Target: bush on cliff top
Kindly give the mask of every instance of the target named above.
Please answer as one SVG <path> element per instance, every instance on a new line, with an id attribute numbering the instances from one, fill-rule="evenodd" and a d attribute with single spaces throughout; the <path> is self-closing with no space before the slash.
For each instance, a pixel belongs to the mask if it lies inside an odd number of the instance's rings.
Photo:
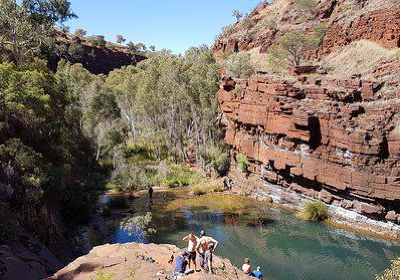
<path id="1" fill-rule="evenodd" d="M 250 56 L 249 54 L 240 52 L 241 53 L 233 53 L 227 60 L 225 65 L 226 73 L 229 76 L 236 78 L 240 78 L 245 79 L 250 77 L 254 72 L 254 68 L 252 64 L 251 63 Z"/>
<path id="2" fill-rule="evenodd" d="M 306 204 L 304 208 L 298 213 L 298 217 L 305 220 L 309 221 L 313 221 L 313 222 L 326 220 L 328 217 L 327 211 L 327 207 L 326 205 L 319 201 L 314 201 L 316 202 L 311 202 Z"/>

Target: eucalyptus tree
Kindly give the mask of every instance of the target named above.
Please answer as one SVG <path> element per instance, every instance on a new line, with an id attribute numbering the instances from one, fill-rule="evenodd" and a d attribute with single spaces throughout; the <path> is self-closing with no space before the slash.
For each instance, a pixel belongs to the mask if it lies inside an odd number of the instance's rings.
<path id="1" fill-rule="evenodd" d="M 138 69 L 133 66 L 123 67 L 123 68 L 112 71 L 107 78 L 105 82 L 105 86 L 109 88 L 114 94 L 123 119 L 129 127 L 132 138 L 135 139 L 138 133 L 138 121 L 136 117 L 135 108 L 135 103 L 137 94 L 138 80 Z"/>
<path id="2" fill-rule="evenodd" d="M 70 9 L 70 2 L 65 0 L 60 0 L 56 1 L 50 0 L 25 0 L 20 4 L 15 0 L 2 0 L 0 3 L 0 52 L 3 60 L 10 60 L 19 65 L 24 59 L 31 58 L 35 55 L 39 54 L 44 47 L 52 47 L 54 42 L 55 32 L 54 28 L 56 24 L 61 24 L 70 18 L 75 16 Z"/>

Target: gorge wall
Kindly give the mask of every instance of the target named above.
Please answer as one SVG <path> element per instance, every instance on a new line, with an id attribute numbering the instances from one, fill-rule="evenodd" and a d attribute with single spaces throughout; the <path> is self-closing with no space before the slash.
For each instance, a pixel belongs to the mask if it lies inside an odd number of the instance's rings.
<path id="1" fill-rule="evenodd" d="M 122 67 L 132 65 L 136 66 L 137 63 L 147 58 L 145 56 L 139 53 L 131 54 L 127 47 L 121 45 L 113 44 L 103 46 L 93 46 L 87 39 L 78 37 L 58 30 L 57 37 L 58 45 L 61 45 L 68 50 L 74 46 L 79 46 L 79 56 L 74 56 L 67 52 L 61 56 L 72 63 L 80 63 L 89 71 L 94 74 L 107 74 L 114 70 Z M 52 61 L 51 60 L 52 68 L 56 69 L 60 57 L 58 57 Z"/>
<path id="2" fill-rule="evenodd" d="M 293 1 L 278 0 L 271 4 L 263 3 L 249 16 L 256 24 L 272 14 L 276 23 L 273 28 L 254 29 L 251 39 L 240 36 L 240 22 L 236 23 L 232 32 L 219 39 L 213 49 L 217 57 L 232 52 L 251 52 L 257 50 L 256 54 L 268 53 L 269 46 L 276 44 L 276 40 L 286 32 L 294 30 L 308 34 L 313 24 L 323 24 L 326 28 L 325 34 L 318 47 L 305 54 L 303 66 L 292 67 L 290 71 L 277 73 L 273 70 L 264 69 L 247 79 L 224 77 L 217 96 L 227 120 L 226 142 L 231 145 L 234 153 L 243 153 L 250 161 L 249 171 L 258 174 L 267 181 L 286 189 L 378 219 L 400 223 L 400 91 L 398 87 L 399 62 L 397 57 L 386 57 L 370 67 L 346 75 L 325 66 L 330 56 L 339 56 L 353 44 L 365 39 L 384 52 L 395 52 L 400 45 L 400 10 L 397 6 L 391 9 L 386 8 L 387 1 L 360 1 L 347 9 L 342 8 L 351 1 L 319 1 L 314 15 L 300 18 L 295 12 Z M 354 63 L 347 56 L 342 65 Z M 364 50 L 353 49 L 358 53 Z"/>

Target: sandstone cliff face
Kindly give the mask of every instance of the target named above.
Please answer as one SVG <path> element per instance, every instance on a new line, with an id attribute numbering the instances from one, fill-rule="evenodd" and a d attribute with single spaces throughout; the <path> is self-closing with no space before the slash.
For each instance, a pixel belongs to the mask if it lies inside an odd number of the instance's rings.
<path id="1" fill-rule="evenodd" d="M 244 80 L 224 77 L 217 97 L 228 120 L 226 142 L 232 146 L 233 152 L 245 154 L 251 162 L 250 171 L 260 175 L 267 181 L 287 189 L 376 218 L 400 223 L 400 201 L 400 94 L 397 78 L 399 69 L 397 59 L 383 60 L 364 72 L 348 76 L 335 74 L 323 68 L 323 60 L 328 56 L 359 40 L 368 40 L 388 51 L 395 51 L 400 45 L 400 7 L 388 9 L 387 1 L 361 1 L 343 12 L 344 5 L 350 1 L 320 1 L 314 16 L 300 19 L 290 10 L 294 6 L 292 1 L 277 0 L 271 5 L 261 4 L 250 16 L 255 21 L 262 21 L 272 13 L 278 24 L 269 29 L 255 31 L 253 39 L 245 41 L 234 32 L 218 41 L 213 48 L 217 55 L 234 51 L 246 51 L 260 47 L 259 52 L 264 52 L 287 30 L 296 30 L 307 33 L 311 23 L 326 23 L 326 33 L 314 55 L 306 54 L 309 66 L 292 68 L 289 73 L 277 75 L 273 73 L 263 72 Z M 240 23 L 234 28 L 239 29 Z"/>

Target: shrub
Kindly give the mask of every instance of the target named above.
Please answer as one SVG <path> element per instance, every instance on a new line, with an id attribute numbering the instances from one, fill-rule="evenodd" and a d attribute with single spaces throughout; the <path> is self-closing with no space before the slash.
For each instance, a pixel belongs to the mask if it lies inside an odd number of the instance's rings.
<path id="1" fill-rule="evenodd" d="M 178 187 L 187 186 L 190 184 L 196 183 L 201 180 L 201 179 L 198 173 L 192 170 L 191 170 L 189 166 L 184 164 L 170 164 L 167 171 L 166 172 L 162 177 L 160 180 L 162 185 L 165 187 L 171 188 Z"/>
<path id="2" fill-rule="evenodd" d="M 393 260 L 391 263 L 391 268 L 386 269 L 383 273 L 382 275 L 378 275 L 376 276 L 376 280 L 396 280 L 400 279 L 400 257 L 399 259 Z"/>
<path id="3" fill-rule="evenodd" d="M 82 45 L 76 43 L 69 45 L 68 51 L 69 55 L 76 61 L 79 61 L 83 59 L 84 54 L 84 50 L 82 46 Z"/>
<path id="4" fill-rule="evenodd" d="M 240 171 L 244 173 L 247 173 L 249 165 L 249 162 L 246 156 L 240 153 L 240 154 L 237 155 L 237 160 Z"/>
<path id="5" fill-rule="evenodd" d="M 102 35 L 96 35 L 94 36 L 93 36 L 89 38 L 89 42 L 94 46 L 99 46 L 103 47 L 107 45 L 106 44 L 105 37 Z"/>
<path id="6" fill-rule="evenodd" d="M 260 24 L 262 28 L 267 29 L 276 29 L 276 21 L 273 15 L 267 15 L 261 20 Z"/>
<path id="7" fill-rule="evenodd" d="M 304 16 L 308 15 L 315 16 L 317 13 L 317 7 L 318 3 L 317 0 L 294 0 L 294 5 L 298 12 L 300 12 L 300 14 Z"/>
<path id="8" fill-rule="evenodd" d="M 215 41 L 216 42 L 217 42 L 227 37 L 235 32 L 235 29 L 233 25 L 229 25 L 222 27 L 222 28 L 219 34 L 216 36 Z"/>
<path id="9" fill-rule="evenodd" d="M 327 26 L 328 25 L 324 23 L 318 25 L 313 28 L 313 36 L 312 40 L 314 41 L 314 45 L 317 46 L 319 46 L 322 42 L 326 34 Z"/>
<path id="10" fill-rule="evenodd" d="M 255 26 L 255 24 L 254 20 L 248 17 L 244 18 L 241 24 L 242 29 L 246 32 L 250 31 L 249 30 Z"/>
<path id="11" fill-rule="evenodd" d="M 241 52 L 239 53 L 233 53 L 227 60 L 225 64 L 226 71 L 227 75 L 228 75 L 235 78 L 248 78 L 254 73 L 254 69 L 251 63 L 250 56 L 250 55 L 246 53 Z"/>
<path id="12" fill-rule="evenodd" d="M 90 280 L 114 280 L 115 273 L 110 273 L 106 274 L 101 270 L 100 269 L 97 273 L 97 275 L 90 278 Z"/>
<path id="13" fill-rule="evenodd" d="M 315 221 L 313 222 L 326 220 L 328 217 L 327 210 L 327 206 L 321 202 L 319 201 L 314 201 L 316 202 L 311 202 L 307 203 L 303 209 L 298 213 L 298 216 L 303 219 L 309 221 Z"/>
<path id="14" fill-rule="evenodd" d="M 80 38 L 84 38 L 82 37 L 86 36 L 87 33 L 88 32 L 82 29 L 76 29 L 75 33 L 75 37 L 76 36 Z"/>
<path id="15" fill-rule="evenodd" d="M 210 169 L 213 169 L 219 176 L 223 176 L 227 174 L 229 170 L 230 166 L 230 156 L 229 152 L 226 148 L 214 146 L 210 146 L 205 148 L 201 150 L 201 156 L 202 164 L 204 169 L 210 171 Z"/>
<path id="16" fill-rule="evenodd" d="M 224 192 L 224 188 L 223 190 L 222 186 L 218 186 L 220 185 L 212 187 L 212 191 L 215 193 L 222 192 Z"/>
<path id="17" fill-rule="evenodd" d="M 128 207 L 127 201 L 125 196 L 123 195 L 116 195 L 118 196 L 114 196 L 110 197 L 110 201 L 108 203 L 108 207 L 112 209 L 124 209 Z"/>
<path id="18" fill-rule="evenodd" d="M 206 194 L 208 192 L 204 187 L 198 186 L 193 186 L 192 188 L 191 186 L 191 191 L 192 191 L 194 195 L 199 196 Z"/>

